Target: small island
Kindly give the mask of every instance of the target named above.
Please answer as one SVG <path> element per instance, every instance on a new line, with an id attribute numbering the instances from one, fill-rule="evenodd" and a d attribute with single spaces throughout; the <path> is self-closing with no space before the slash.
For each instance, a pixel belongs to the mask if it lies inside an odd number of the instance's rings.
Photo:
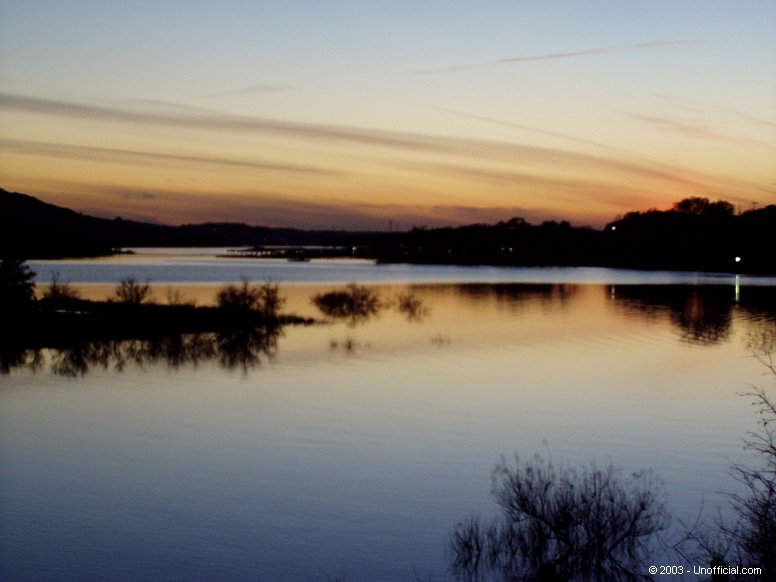
<path id="1" fill-rule="evenodd" d="M 34 274 L 22 260 L 5 258 L 0 264 L 0 309 L 5 328 L 0 340 L 0 372 L 5 372 L 28 361 L 33 368 L 37 352 L 45 348 L 75 351 L 84 361 L 74 369 L 82 374 L 89 362 L 105 364 L 112 357 L 119 366 L 123 357 L 119 352 L 127 347 L 119 342 L 134 341 L 130 358 L 140 362 L 164 355 L 168 360 L 183 359 L 194 360 L 220 356 L 235 365 L 255 363 L 262 353 L 268 356 L 274 349 L 277 338 L 285 325 L 311 325 L 314 320 L 280 312 L 286 300 L 280 295 L 278 285 L 271 283 L 253 284 L 246 280 L 239 284 L 226 285 L 218 292 L 215 306 L 200 306 L 171 291 L 165 304 L 152 301 L 150 284 L 128 279 L 121 281 L 110 299 L 103 301 L 84 300 L 75 289 L 55 276 L 36 298 Z"/>

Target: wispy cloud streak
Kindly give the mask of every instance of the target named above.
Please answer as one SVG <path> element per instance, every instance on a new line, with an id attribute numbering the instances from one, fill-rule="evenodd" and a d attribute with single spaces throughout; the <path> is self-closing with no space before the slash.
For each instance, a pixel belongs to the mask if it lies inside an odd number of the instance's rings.
<path id="1" fill-rule="evenodd" d="M 632 114 L 632 118 L 651 125 L 665 131 L 678 134 L 688 137 L 706 140 L 724 140 L 731 141 L 732 139 L 702 127 L 666 118 L 637 114 Z"/>
<path id="2" fill-rule="evenodd" d="M 210 98 L 236 96 L 245 96 L 278 93 L 297 90 L 296 86 L 283 84 L 258 84 L 250 86 L 231 90 L 224 91 L 217 93 L 199 96 L 202 98 Z"/>
<path id="3" fill-rule="evenodd" d="M 386 130 L 368 130 L 347 126 L 329 126 L 234 115 L 166 104 L 147 104 L 155 108 L 148 110 L 137 110 L 61 101 L 0 93 L 0 108 L 42 114 L 119 123 L 159 125 L 211 131 L 230 131 L 260 134 L 264 132 L 290 137 L 373 146 L 409 154 L 439 154 L 494 161 L 519 159 L 526 162 L 594 167 L 642 172 L 646 169 L 653 170 L 654 164 L 645 164 L 556 148 L 540 147 L 515 143 L 428 135 Z M 522 129 L 587 143 L 587 140 L 520 125 Z M 497 121 L 477 116 L 471 116 L 493 122 Z"/>
<path id="4" fill-rule="evenodd" d="M 347 178 L 336 182 L 329 180 L 300 181 L 295 190 L 277 194 L 282 197 L 329 195 L 336 191 L 351 205 L 364 197 L 353 192 L 367 183 L 376 191 L 376 199 L 384 199 L 390 189 L 414 190 L 419 182 L 428 185 L 427 195 L 442 199 L 451 183 L 453 192 L 471 194 L 483 186 L 495 202 L 505 196 L 521 201 L 540 194 L 547 200 L 577 201 L 576 190 L 594 193 L 596 200 L 619 189 L 630 197 L 642 193 L 653 193 L 655 200 L 670 192 L 723 193 L 730 199 L 737 192 L 751 191 L 758 183 L 660 163 L 629 152 L 585 152 L 559 147 L 542 147 L 512 142 L 414 133 L 394 130 L 371 130 L 345 125 L 322 125 L 250 117 L 166 103 L 135 103 L 119 106 L 72 102 L 0 93 L 0 110 L 110 124 L 123 132 L 127 126 L 142 125 L 186 130 L 185 139 L 192 139 L 189 131 L 201 131 L 202 144 L 215 135 L 230 133 L 259 138 L 256 151 L 266 152 L 267 137 L 289 138 L 306 147 L 313 139 L 325 154 L 326 169 L 304 164 L 289 164 L 284 160 L 252 158 L 244 152 L 233 156 L 218 150 L 217 156 L 187 151 L 160 151 L 154 146 L 138 150 L 31 141 L 7 138 L 0 142 L 3 151 L 66 158 L 148 165 L 158 162 L 183 168 L 206 164 L 248 169 L 318 174 L 338 174 Z M 533 127 L 514 124 L 522 129 L 590 145 L 590 141 Z M 229 180 L 240 172 L 222 172 L 225 187 L 243 191 L 245 181 Z M 269 178 L 252 183 L 270 189 L 287 187 Z M 423 181 L 415 181 L 411 173 L 424 173 Z M 489 122 L 512 124 L 482 117 Z M 341 144 L 357 147 L 344 150 Z M 642 121 L 659 123 L 656 118 Z"/>
<path id="5" fill-rule="evenodd" d="M 416 73 L 429 75 L 451 73 L 475 69 L 488 66 L 547 61 L 573 59 L 597 55 L 620 52 L 625 52 L 634 50 L 691 44 L 698 44 L 705 41 L 693 40 L 667 40 L 638 43 L 627 45 L 600 47 L 575 51 L 508 57 L 489 62 L 453 66 L 436 69 L 415 71 Z"/>
<path id="6" fill-rule="evenodd" d="M 657 41 L 608 47 L 602 47 L 578 51 L 554 53 L 540 55 L 511 57 L 502 59 L 497 63 L 502 64 L 568 59 L 590 56 L 594 55 L 628 51 L 647 48 L 657 48 L 669 46 L 689 44 L 696 44 L 703 41 L 691 40 L 677 40 L 673 41 Z"/>
<path id="7" fill-rule="evenodd" d="M 623 151 L 618 148 L 594 141 L 570 135 L 507 121 L 463 112 L 440 107 L 430 106 L 433 109 L 466 118 L 482 121 L 493 124 L 507 127 L 511 127 L 540 135 L 557 138 L 587 145 L 591 145 L 602 148 L 617 151 Z"/>
<path id="8" fill-rule="evenodd" d="M 139 111 L 106 106 L 60 101 L 42 98 L 9 94 L 0 94 L 0 108 L 44 115 L 58 115 L 73 118 L 105 121 L 109 122 L 181 127 L 211 131 L 266 132 L 310 139 L 345 141 L 358 144 L 417 149 L 435 148 L 432 144 L 411 136 L 397 133 L 373 131 L 336 126 L 291 122 L 205 111 L 184 107 L 179 112 L 165 111 Z"/>
<path id="9" fill-rule="evenodd" d="M 0 138 L 0 151 L 70 159 L 118 163 L 147 165 L 162 162 L 187 165 L 209 165 L 270 171 L 323 175 L 341 175 L 341 172 L 302 165 L 276 163 L 253 160 L 172 154 L 161 152 L 151 152 L 75 145 Z"/>

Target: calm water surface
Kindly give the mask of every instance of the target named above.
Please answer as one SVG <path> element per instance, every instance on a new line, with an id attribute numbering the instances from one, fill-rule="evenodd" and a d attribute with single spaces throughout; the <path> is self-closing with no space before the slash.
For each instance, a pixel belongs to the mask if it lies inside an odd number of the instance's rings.
<path id="1" fill-rule="evenodd" d="M 355 280 L 383 281 L 377 288 L 385 300 L 411 290 L 427 309 L 413 318 L 388 307 L 369 321 L 343 321 L 309 327 L 289 327 L 249 357 L 135 357 L 118 370 L 115 356 L 67 367 L 61 353 L 46 352 L 40 369 L 18 368 L 0 378 L 0 577 L 4 579 L 91 580 L 221 579 L 298 580 L 445 580 L 448 576 L 447 536 L 456 522 L 475 513 L 489 518 L 497 510 L 489 495 L 491 471 L 501 455 L 538 453 L 573 462 L 613 462 L 629 471 L 650 467 L 664 480 L 671 512 L 690 521 L 700 509 L 726 503 L 720 492 L 736 489 L 726 469 L 743 457 L 742 440 L 754 426 L 753 409 L 739 393 L 754 384 L 773 385 L 746 347 L 748 335 L 773 329 L 776 310 L 772 280 L 750 280 L 736 288 L 734 278 L 585 270 L 519 270 L 394 267 L 343 263 L 242 265 L 241 259 L 139 257 L 33 264 L 44 282 L 49 266 L 90 294 L 106 293 L 105 285 L 129 274 L 178 288 L 204 302 L 212 284 L 247 277 L 278 280 L 289 299 L 287 311 L 321 316 L 308 300 L 313 293 Z M 249 269 L 275 269 L 268 278 Z"/>
<path id="2" fill-rule="evenodd" d="M 656 271 L 652 272 L 597 268 L 536 268 L 473 266 L 468 267 L 400 264 L 378 265 L 369 260 L 315 260 L 302 263 L 276 259 L 220 258 L 229 248 L 166 249 L 134 249 L 138 254 L 85 260 L 29 261 L 40 283 L 50 283 L 53 272 L 59 273 L 62 281 L 73 283 L 114 284 L 123 278 L 132 277 L 140 281 L 148 280 L 156 284 L 179 283 L 218 283 L 240 281 L 242 277 L 261 282 L 269 280 L 278 283 L 302 284 L 315 283 L 458 283 L 463 282 L 621 284 L 735 284 L 735 275 Z M 776 286 L 776 277 L 742 277 L 738 278 L 740 284 Z"/>

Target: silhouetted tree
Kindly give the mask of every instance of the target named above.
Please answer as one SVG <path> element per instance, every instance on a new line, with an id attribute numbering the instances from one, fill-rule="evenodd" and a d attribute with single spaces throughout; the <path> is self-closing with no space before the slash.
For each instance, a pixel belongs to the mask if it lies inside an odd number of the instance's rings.
<path id="1" fill-rule="evenodd" d="M 240 285 L 228 285 L 220 289 L 216 298 L 217 305 L 221 308 L 229 309 L 252 310 L 257 310 L 260 299 L 260 295 L 257 287 L 250 284 L 249 280 L 244 278 Z"/>
<path id="2" fill-rule="evenodd" d="M 460 580 L 559 580 L 602 581 L 633 580 L 646 578 L 646 560 L 656 541 L 656 536 L 668 523 L 662 500 L 662 488 L 650 472 L 633 473 L 627 480 L 611 465 L 605 468 L 577 468 L 567 465 L 556 466 L 537 455 L 532 461 L 522 461 L 516 456 L 514 468 L 503 459 L 493 473 L 493 494 L 502 511 L 501 517 L 486 525 L 475 518 L 459 524 L 452 533 L 453 572 Z"/>
<path id="3" fill-rule="evenodd" d="M 175 289 L 174 287 L 168 286 L 166 292 L 166 304 L 174 306 L 189 306 L 193 307 L 196 306 L 196 300 L 192 298 L 190 299 L 185 297 L 184 293 L 179 289 Z"/>
<path id="4" fill-rule="evenodd" d="M 760 430 L 751 433 L 746 443 L 746 447 L 757 454 L 763 463 L 759 466 L 752 467 L 742 464 L 734 465 L 734 475 L 744 485 L 746 493 L 733 495 L 732 502 L 739 515 L 739 522 L 732 530 L 747 564 L 760 566 L 763 570 L 762 580 L 776 580 L 776 404 L 762 389 L 749 394 L 753 397 L 760 416 Z"/>
<path id="5" fill-rule="evenodd" d="M 285 303 L 286 299 L 280 295 L 278 284 L 266 283 L 259 287 L 259 312 L 264 318 L 269 319 L 277 318 L 280 310 Z"/>
<path id="6" fill-rule="evenodd" d="M 148 282 L 141 284 L 131 277 L 123 279 L 116 287 L 114 294 L 119 302 L 138 305 L 149 301 L 152 291 Z"/>
<path id="7" fill-rule="evenodd" d="M 737 515 L 734 520 L 718 516 L 713 527 L 700 521 L 688 530 L 682 540 L 675 547 L 684 558 L 695 563 L 709 563 L 713 566 L 737 564 L 762 568 L 761 574 L 711 576 L 713 580 L 776 580 L 776 403 L 761 387 L 742 395 L 752 398 L 758 414 L 758 429 L 750 432 L 745 440 L 745 448 L 753 452 L 761 464 L 737 463 L 732 466 L 732 475 L 742 486 L 741 491 L 728 496 Z M 776 376 L 776 367 L 773 356 L 776 345 L 776 328 L 769 324 L 762 333 L 751 333 L 746 341 L 755 357 Z"/>
<path id="8" fill-rule="evenodd" d="M 720 200 L 713 202 L 706 198 L 700 197 L 688 197 L 674 204 L 672 210 L 676 212 L 706 217 L 729 217 L 734 215 L 735 208 L 732 204 L 724 200 Z"/>
<path id="9" fill-rule="evenodd" d="M 4 258 L 0 263 L 0 309 L 10 311 L 26 307 L 34 300 L 34 292 L 35 288 L 34 279 L 35 274 L 24 261 L 16 258 Z"/>
<path id="10" fill-rule="evenodd" d="M 43 290 L 42 299 L 46 300 L 55 305 L 60 305 L 63 303 L 71 302 L 80 298 L 80 294 L 68 282 L 60 282 L 60 276 L 59 272 L 53 272 L 51 276 L 51 282 L 46 289 Z"/>
<path id="11" fill-rule="evenodd" d="M 738 511 L 739 523 L 728 531 L 737 539 L 740 552 L 749 564 L 760 566 L 763 570 L 762 580 L 776 580 L 776 403 L 764 389 L 760 388 L 744 395 L 752 397 L 758 414 L 758 430 L 750 432 L 745 444 L 746 448 L 755 453 L 761 464 L 754 466 L 736 464 L 733 469 L 735 478 L 744 485 L 745 493 L 732 496 L 733 505 Z M 773 356 L 776 345 L 776 325 L 760 334 L 754 334 L 749 337 L 748 344 L 754 356 L 776 377 L 776 366 Z"/>

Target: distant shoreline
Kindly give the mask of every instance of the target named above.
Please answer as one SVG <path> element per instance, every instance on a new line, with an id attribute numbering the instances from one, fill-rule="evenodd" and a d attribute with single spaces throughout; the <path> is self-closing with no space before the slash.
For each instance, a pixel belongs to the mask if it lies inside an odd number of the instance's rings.
<path id="1" fill-rule="evenodd" d="M 534 226 L 518 216 L 490 225 L 480 224 L 430 229 L 419 227 L 400 232 L 352 232 L 337 230 L 308 230 L 254 226 L 237 223 L 211 223 L 171 226 L 117 219 L 109 220 L 88 216 L 41 201 L 33 197 L 0 189 L 0 256 L 28 259 L 55 259 L 111 256 L 121 249 L 149 247 L 219 247 L 246 248 L 256 255 L 300 261 L 329 257 L 368 258 L 384 264 L 408 264 L 531 267 L 590 267 L 758 274 L 776 274 L 776 260 L 771 249 L 776 225 L 776 204 L 738 213 L 730 202 L 693 197 L 679 201 L 669 210 L 632 211 L 599 229 L 573 226 L 569 222 L 546 221 Z"/>

